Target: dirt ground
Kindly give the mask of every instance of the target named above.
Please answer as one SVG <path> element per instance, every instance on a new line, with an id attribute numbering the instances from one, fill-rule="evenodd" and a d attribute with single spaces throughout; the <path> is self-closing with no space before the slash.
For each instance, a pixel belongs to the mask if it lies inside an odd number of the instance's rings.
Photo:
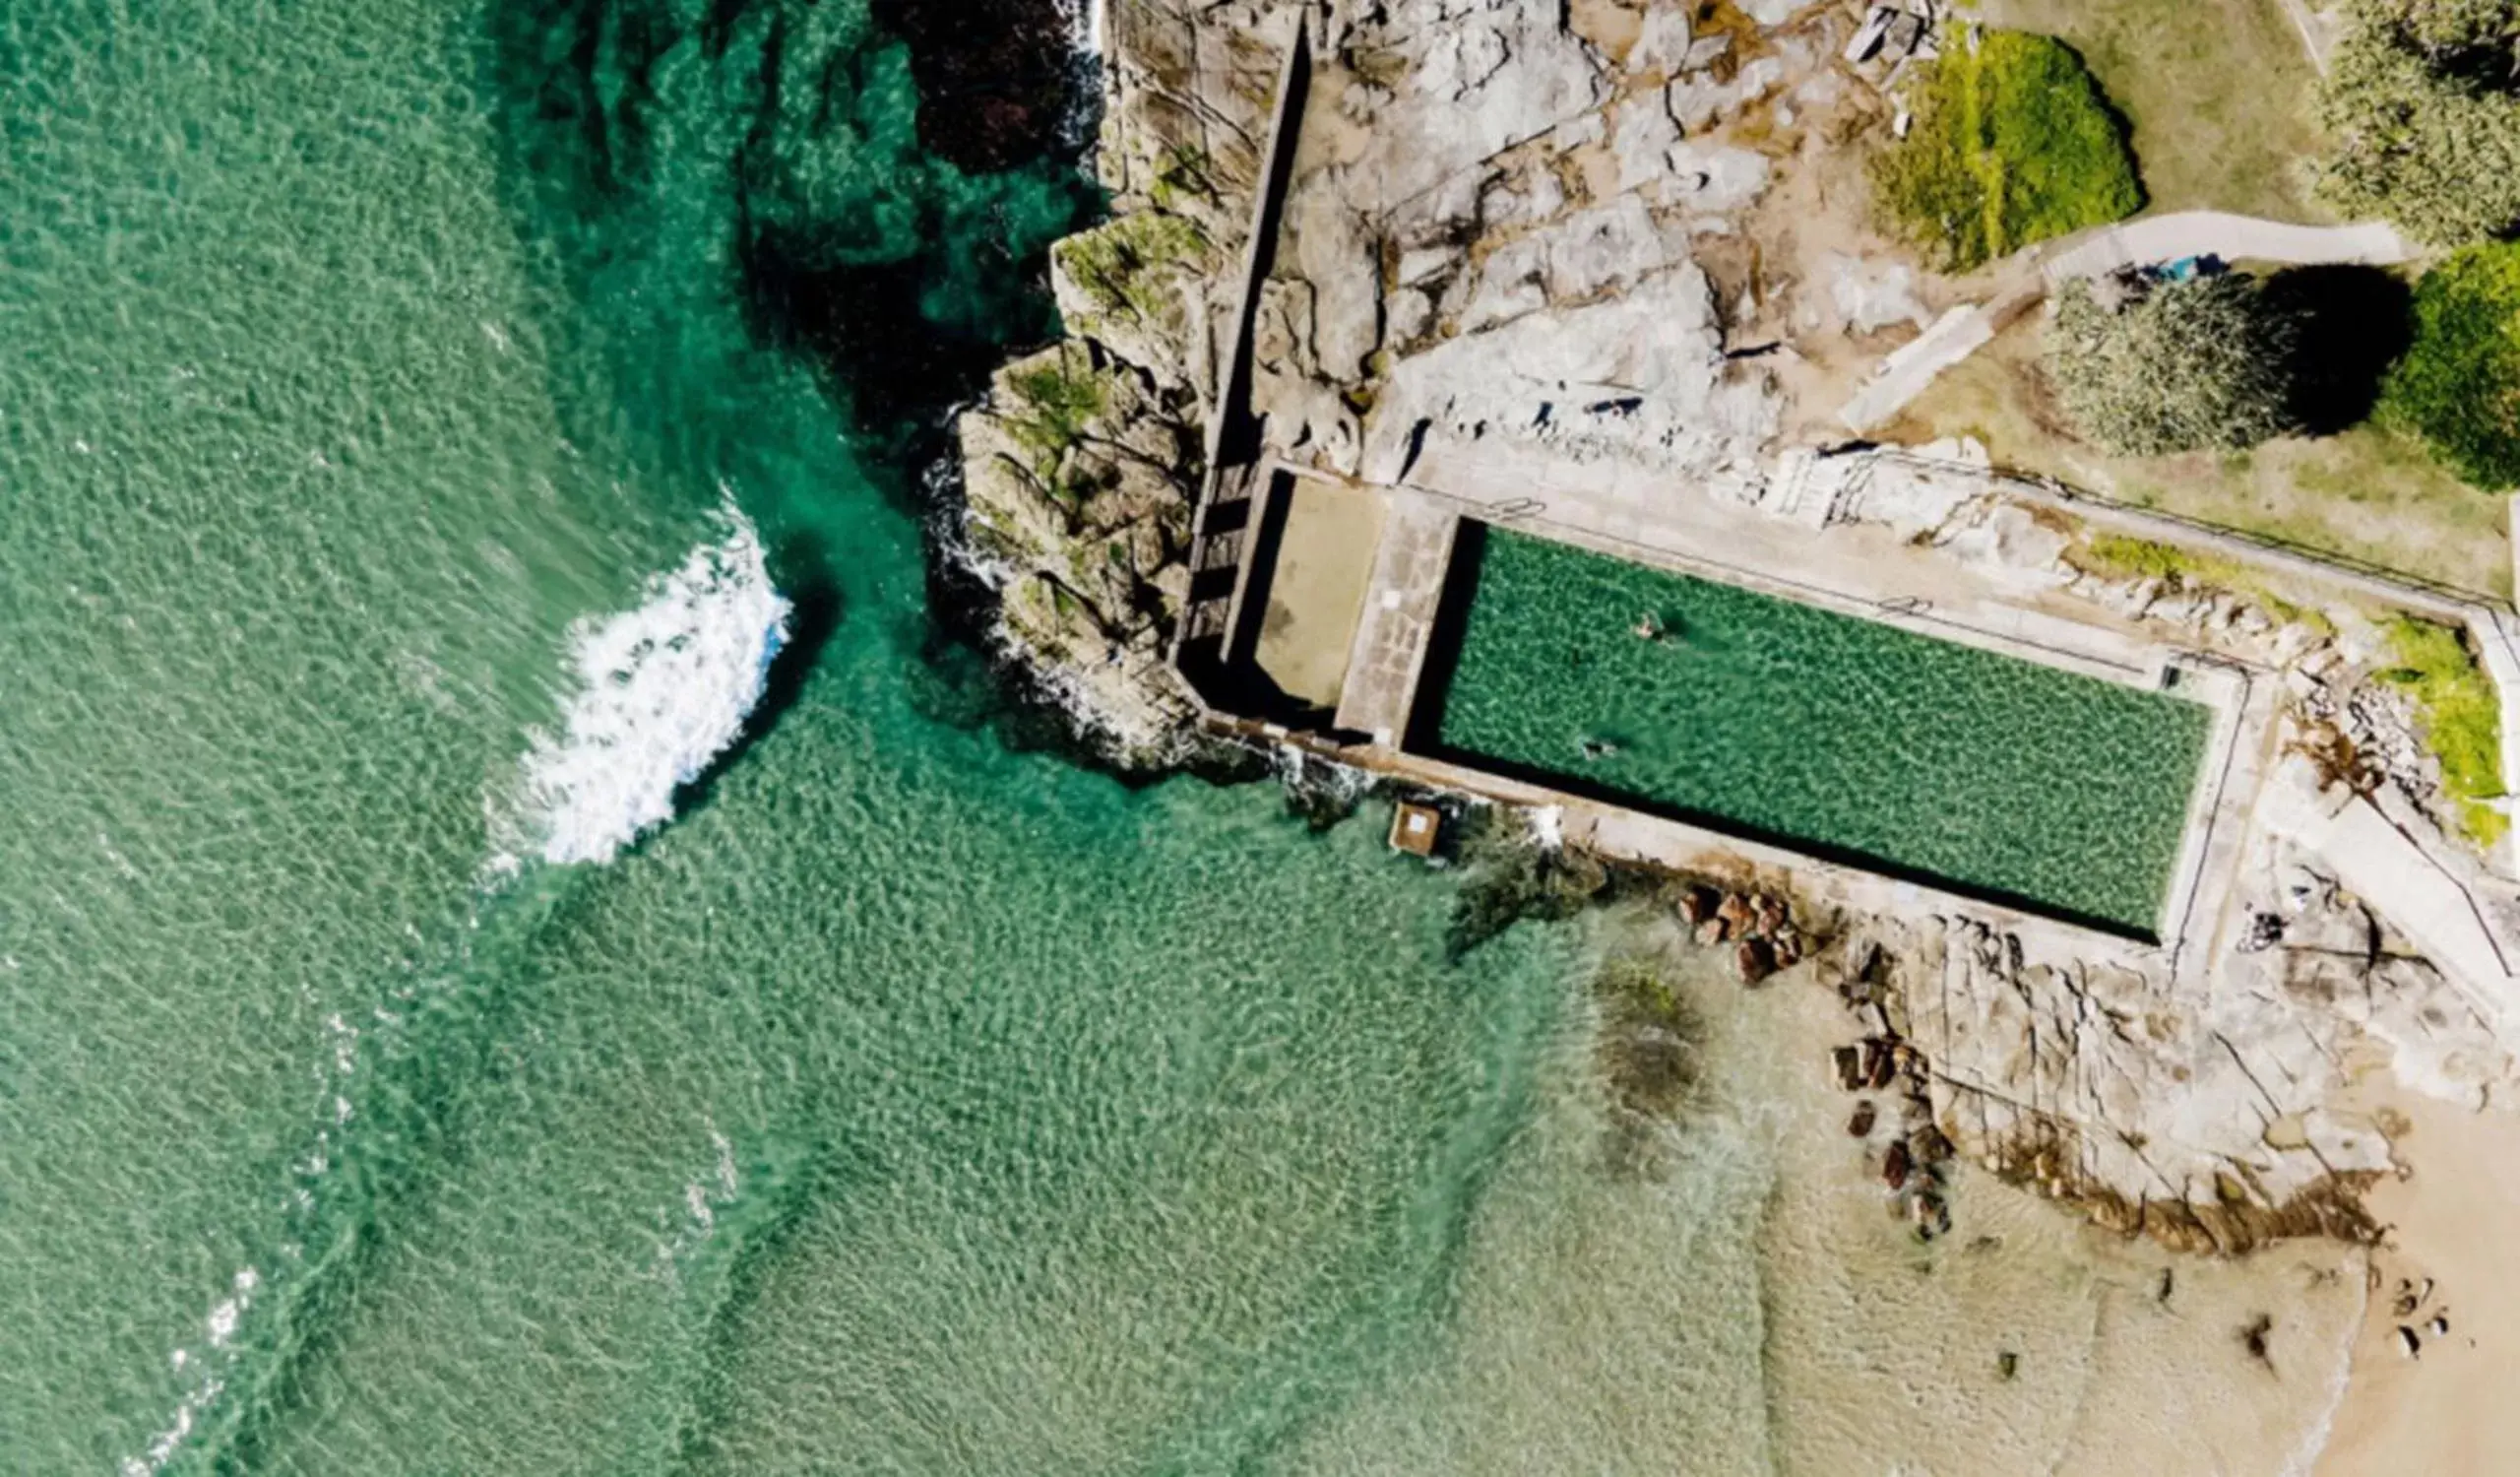
<path id="1" fill-rule="evenodd" d="M 1338 703 L 1381 531 L 1383 511 L 1377 496 L 1308 479 L 1297 479 L 1256 649 L 1256 664 L 1288 694 L 1329 708 Z"/>

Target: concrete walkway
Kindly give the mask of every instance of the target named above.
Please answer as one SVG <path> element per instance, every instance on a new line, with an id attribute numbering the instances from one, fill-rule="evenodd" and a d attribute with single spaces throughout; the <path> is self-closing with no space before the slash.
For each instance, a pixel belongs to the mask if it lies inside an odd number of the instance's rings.
<path id="1" fill-rule="evenodd" d="M 1861 432 L 1887 421 L 1925 390 L 1941 372 L 1962 361 L 2047 292 L 2067 281 L 2093 278 L 2129 266 L 2160 264 L 2207 254 L 2229 261 L 2264 261 L 2290 266 L 2326 265 L 2390 266 L 2414 260 L 2417 250 L 2390 225 L 2378 222 L 2332 227 L 2308 226 L 2219 212 L 2191 211 L 2149 217 L 2084 231 L 2026 249 L 1993 269 L 2000 288 L 1985 304 L 1951 309 L 1918 339 L 1887 355 L 1875 374 L 1840 411 L 1841 422 Z"/>
<path id="2" fill-rule="evenodd" d="M 2413 260 L 2417 250 L 2391 226 L 2379 221 L 2340 226 L 2309 226 L 2219 212 L 2191 211 L 2142 218 L 2060 238 L 2040 258 L 2041 272 L 2051 287 L 2072 279 L 2097 277 L 2125 266 L 2157 264 L 2209 254 L 2229 262 L 2262 261 L 2291 266 L 2319 265 L 2392 266 Z"/>
<path id="3" fill-rule="evenodd" d="M 1341 730 L 1368 735 L 1375 745 L 1394 746 L 1406 736 L 1460 520 L 1453 509 L 1424 500 L 1359 488 L 1356 495 L 1380 496 L 1387 502 L 1372 573 L 1354 636 L 1334 722 Z"/>
<path id="4" fill-rule="evenodd" d="M 2265 790 L 2258 816 L 2271 830 L 2319 856 L 2345 888 L 2370 905 L 2499 1032 L 2520 1036 L 2520 980 L 2513 973 L 2514 942 L 2479 899 L 2470 879 L 2425 847 L 2369 800 L 2337 786 L 2322 790 L 2304 761 L 2296 759 Z"/>

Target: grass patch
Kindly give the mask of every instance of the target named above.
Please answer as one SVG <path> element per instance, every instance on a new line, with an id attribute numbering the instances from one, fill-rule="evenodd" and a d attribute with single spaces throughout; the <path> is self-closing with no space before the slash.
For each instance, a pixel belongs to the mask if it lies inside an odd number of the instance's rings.
<path id="1" fill-rule="evenodd" d="M 2381 674 L 2381 678 L 2409 695 L 2417 707 L 2426 742 L 2441 764 L 2444 787 L 2457 807 L 2464 830 L 2481 846 L 2491 847 L 2508 831 L 2508 818 L 2486 803 L 2503 797 L 2500 757 L 2500 703 L 2494 685 L 2456 628 L 2408 617 L 2392 620 L 2387 631 L 2398 666 Z"/>
<path id="2" fill-rule="evenodd" d="M 2274 592 L 2260 569 L 2229 556 L 2187 549 L 2171 544 L 2115 533 L 2089 532 L 2064 557 L 2077 568 L 2109 578 L 2157 580 L 2192 591 L 2215 590 L 2234 592 L 2253 600 L 2279 622 L 2301 622 L 2332 633 L 2334 624 L 2323 612 L 2301 606 Z"/>
<path id="3" fill-rule="evenodd" d="M 1104 386 L 1089 372 L 1077 372 L 1061 361 L 1012 373 L 1008 381 L 1019 403 L 1009 408 L 1009 419 L 1021 439 L 1034 451 L 1054 457 L 1073 445 L 1107 403 Z"/>
<path id="4" fill-rule="evenodd" d="M 2520 244 L 2498 243 L 2461 250 L 2419 280 L 2413 296 L 2413 343 L 2382 385 L 2378 412 L 2386 422 L 2415 433 L 2463 480 L 2493 490 L 2520 487 Z"/>
<path id="5" fill-rule="evenodd" d="M 1895 230 L 1938 257 L 1944 270 L 1965 271 L 2035 242 L 2124 218 L 2142 207 L 2144 196 L 2118 121 L 2077 54 L 2053 37 L 1999 31 L 1984 33 L 1975 46 L 1957 45 L 1928 66 L 1910 96 L 1915 117 L 1909 135 L 1874 157 L 1871 167 L 1876 203 Z"/>
<path id="6" fill-rule="evenodd" d="M 1059 267 L 1101 312 L 1145 322 L 1162 321 L 1181 308 L 1162 279 L 1162 268 L 1198 261 L 1210 245 L 1206 232 L 1195 220 L 1160 208 L 1126 214 L 1091 230 L 1061 239 L 1051 249 Z"/>
<path id="7" fill-rule="evenodd" d="M 2512 589 L 2511 546 L 2505 533 L 2503 500 L 2467 486 L 2406 435 L 2367 423 L 2327 437 L 2278 437 L 2237 456 L 2207 452 L 2144 458 L 2114 456 L 2076 441 L 2036 368 L 2041 326 L 2033 313 L 2000 334 L 1993 343 L 1944 374 L 1880 436 L 1913 444 L 1964 433 L 1984 442 L 1999 469 L 2048 477 L 2133 503 L 2271 538 L 2307 552 L 2339 555 L 2487 597 L 2506 597 Z"/>
<path id="8" fill-rule="evenodd" d="M 2129 123 L 2147 196 L 2156 210 L 2216 209 L 2289 221 L 2319 222 L 2329 218 L 2309 200 L 2303 165 L 2321 147 L 2308 102 L 2316 76 L 2300 36 L 2277 0 L 1985 0 L 1982 14 L 1988 25 L 2054 35 L 2074 48 Z"/>

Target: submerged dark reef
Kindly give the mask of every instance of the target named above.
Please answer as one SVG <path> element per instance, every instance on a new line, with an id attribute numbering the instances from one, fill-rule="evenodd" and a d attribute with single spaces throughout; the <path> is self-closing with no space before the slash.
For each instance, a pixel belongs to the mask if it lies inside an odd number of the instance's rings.
<path id="1" fill-rule="evenodd" d="M 969 171 L 1004 170 L 1075 150 L 1093 94 L 1090 62 L 1075 50 L 1077 17 L 1059 0 L 1036 0 L 976 4 L 971 0 L 873 0 L 876 22 L 908 43 L 921 101 L 918 116 L 922 145 L 933 154 Z"/>

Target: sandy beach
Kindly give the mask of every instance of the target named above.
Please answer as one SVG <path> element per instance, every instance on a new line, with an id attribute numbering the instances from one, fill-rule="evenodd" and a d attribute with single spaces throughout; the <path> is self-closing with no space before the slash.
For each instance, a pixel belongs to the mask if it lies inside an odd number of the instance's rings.
<path id="1" fill-rule="evenodd" d="M 2396 1138 L 2396 1157 L 2413 1172 L 2376 1188 L 2371 1207 L 2390 1232 L 2374 1262 L 2375 1286 L 2354 1351 L 2351 1381 L 2314 1477 L 2484 1477 L 2520 1470 L 2520 1401 L 2512 1397 L 2513 1372 L 2520 1362 L 2520 1276 L 2511 1251 L 2520 1233 L 2520 1113 L 2475 1111 L 2407 1093 L 2393 1093 L 2373 1108 L 2401 1114 L 2409 1127 Z M 2413 1328 L 2423 1347 L 2410 1358 L 2399 1331 Z M 2428 1327 L 2435 1316 L 2447 1318 L 2446 1334 Z M 2408 1295 L 2419 1299 L 2412 1315 L 2404 1312 Z"/>

